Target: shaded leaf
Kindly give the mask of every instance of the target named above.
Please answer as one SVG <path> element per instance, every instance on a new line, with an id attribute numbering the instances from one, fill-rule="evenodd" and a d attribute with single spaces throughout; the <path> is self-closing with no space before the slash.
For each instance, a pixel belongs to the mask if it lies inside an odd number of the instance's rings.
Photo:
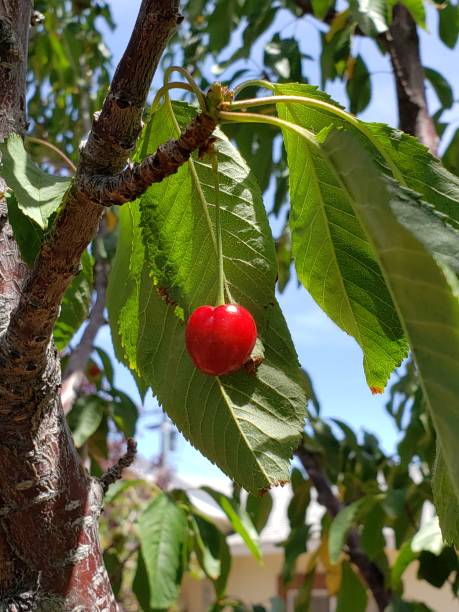
<path id="1" fill-rule="evenodd" d="M 73 279 L 66 291 L 60 309 L 60 313 L 53 330 L 54 338 L 58 350 L 61 350 L 67 346 L 76 332 L 88 316 L 91 302 L 91 295 L 93 287 L 93 270 L 94 260 L 88 251 L 84 251 L 81 261 L 81 269 L 77 276 Z"/>
<path id="2" fill-rule="evenodd" d="M 346 82 L 346 90 L 350 103 L 350 111 L 354 114 L 358 114 L 364 111 L 370 102 L 372 93 L 371 79 L 366 64 L 361 55 L 357 55 L 357 57 L 353 59 L 352 66 L 352 70 L 349 71 L 348 78 Z"/>
<path id="3" fill-rule="evenodd" d="M 365 612 L 367 606 L 368 600 L 367 592 L 361 581 L 348 562 L 343 562 L 341 589 L 338 594 L 337 599 L 336 612 L 348 612 L 352 609 L 352 612 Z"/>
<path id="4" fill-rule="evenodd" d="M 223 241 L 225 272 L 233 299 L 247 307 L 256 319 L 260 340 L 264 347 L 265 358 L 254 376 L 242 371 L 223 377 L 209 377 L 196 370 L 185 349 L 183 313 L 187 316 L 196 306 L 214 303 L 216 296 L 217 262 L 213 240 L 214 191 L 209 162 L 196 160 L 181 168 L 176 175 L 151 188 L 141 201 L 142 231 L 141 235 L 138 203 L 123 207 L 120 214 L 120 243 L 110 277 L 108 295 L 109 317 L 117 355 L 150 385 L 166 411 L 187 438 L 231 477 L 252 493 L 288 479 L 288 464 L 302 429 L 306 402 L 296 355 L 284 320 L 274 297 L 276 267 L 274 247 L 259 190 L 242 159 L 221 134 L 219 145 L 219 175 L 221 187 Z M 167 109 L 163 109 L 153 119 L 145 136 L 143 154 L 174 134 Z M 195 112 L 181 103 L 174 106 L 180 123 L 187 124 Z M 200 189 L 210 204 L 205 206 Z"/>
<path id="5" fill-rule="evenodd" d="M 454 94 L 451 86 L 444 76 L 434 69 L 424 67 L 425 76 L 432 86 L 443 108 L 451 108 L 454 102 Z"/>
<path id="6" fill-rule="evenodd" d="M 185 545 L 187 536 L 187 518 L 185 512 L 165 494 L 161 493 L 149 504 L 140 517 L 137 524 L 137 529 L 141 550 L 137 572 L 134 582 L 134 591 L 144 610 L 166 609 L 175 603 L 179 591 L 183 570 L 183 549 Z"/>
<path id="7" fill-rule="evenodd" d="M 19 247 L 22 259 L 30 266 L 32 266 L 40 249 L 43 236 L 43 231 L 38 224 L 20 210 L 16 199 L 12 193 L 7 194 L 8 218 L 13 230 L 14 237 Z"/>
<path id="8" fill-rule="evenodd" d="M 310 502 L 311 482 L 303 478 L 300 471 L 295 468 L 292 473 L 292 484 L 293 494 L 290 500 L 287 510 L 287 514 L 291 528 L 304 525 L 306 521 L 306 512 Z"/>
<path id="9" fill-rule="evenodd" d="M 273 506 L 273 500 L 271 495 L 268 491 L 266 494 L 256 496 L 252 494 L 247 495 L 246 510 L 253 524 L 258 532 L 259 534 L 263 530 L 267 523 Z"/>
<path id="10" fill-rule="evenodd" d="M 103 561 L 109 577 L 110 583 L 112 587 L 114 596 L 117 597 L 118 594 L 121 587 L 123 576 L 123 566 L 120 559 L 117 554 L 117 553 L 112 550 L 106 550 L 103 554 Z"/>
<path id="11" fill-rule="evenodd" d="M 321 20 L 327 15 L 328 11 L 332 8 L 334 4 L 334 0 L 312 0 L 312 4 L 313 12 L 314 16 Z"/>
<path id="12" fill-rule="evenodd" d="M 198 560 L 207 577 L 213 581 L 216 590 L 216 594 L 218 598 L 222 597 L 225 591 L 231 564 L 231 557 L 225 535 L 210 521 L 199 515 L 195 514 L 194 520 L 196 539 L 196 552 Z"/>
<path id="13" fill-rule="evenodd" d="M 457 553 L 452 548 L 446 547 L 437 555 L 425 550 L 420 554 L 418 571 L 417 575 L 418 579 L 427 581 L 430 584 L 437 588 L 441 588 L 453 571 L 457 571 L 458 565 Z"/>
<path id="14" fill-rule="evenodd" d="M 105 402 L 97 396 L 93 395 L 78 398 L 67 417 L 68 423 L 73 435 L 74 442 L 76 447 L 80 448 L 97 430 L 102 421 L 105 410 Z"/>
<path id="15" fill-rule="evenodd" d="M 138 417 L 138 409 L 136 405 L 126 393 L 116 389 L 112 389 L 112 394 L 115 400 L 112 404 L 112 417 L 116 427 L 128 437 L 133 437 L 135 434 Z"/>
<path id="16" fill-rule="evenodd" d="M 459 5 L 450 1 L 440 7 L 439 16 L 439 34 L 442 41 L 451 49 L 455 48 L 459 34 Z"/>
<path id="17" fill-rule="evenodd" d="M 291 38 L 281 39 L 279 34 L 275 34 L 271 42 L 265 46 L 264 55 L 264 62 L 274 73 L 276 77 L 280 82 L 288 80 L 295 81 L 303 81 L 302 72 L 302 56 L 297 39 Z"/>
<path id="18" fill-rule="evenodd" d="M 209 36 L 209 51 L 219 51 L 222 49 L 229 43 L 233 26 L 233 21 L 235 6 L 234 0 L 221 0 L 216 2 L 215 8 L 207 19 L 207 29 Z"/>
<path id="19" fill-rule="evenodd" d="M 459 462 L 456 433 L 459 429 L 459 308 L 457 280 L 445 266 L 440 266 L 418 240 L 396 221 L 389 202 L 412 197 L 379 174 L 367 154 L 350 134 L 333 132 L 324 146 L 343 182 L 352 195 L 355 209 L 373 243 L 411 345 L 427 404 L 429 408 L 455 495 L 459 499 Z"/>
<path id="20" fill-rule="evenodd" d="M 385 525 L 385 516 L 384 512 L 379 504 L 376 504 L 365 516 L 363 519 L 363 527 L 361 537 L 362 547 L 370 559 L 370 560 L 374 560 L 384 553 L 384 549 L 386 544 L 383 529 Z"/>
<path id="21" fill-rule="evenodd" d="M 43 230 L 48 229 L 48 222 L 51 216 L 58 208 L 66 191 L 70 185 L 70 180 L 65 178 L 51 175 L 44 172 L 31 160 L 26 151 L 21 137 L 13 133 L 4 143 L 0 144 L 2 175 L 13 192 L 21 212 L 32 220 Z"/>
<path id="22" fill-rule="evenodd" d="M 451 138 L 442 158 L 442 162 L 449 171 L 457 175 L 459 174 L 459 129 L 457 129 Z"/>
<path id="23" fill-rule="evenodd" d="M 301 525 L 296 527 L 292 528 L 284 545 L 285 552 L 284 555 L 284 562 L 282 568 L 282 578 L 285 584 L 289 584 L 295 573 L 296 564 L 299 556 L 306 552 L 310 528 L 308 525 Z"/>
<path id="24" fill-rule="evenodd" d="M 113 366 L 110 358 L 106 351 L 99 347 L 95 347 L 95 350 L 101 360 L 103 368 L 104 374 L 109 383 L 113 386 L 114 381 L 114 377 Z"/>
<path id="25" fill-rule="evenodd" d="M 443 537 L 446 542 L 459 547 L 459 504 L 458 499 L 451 495 L 453 488 L 452 482 L 445 464 L 441 448 L 437 443 L 437 451 L 432 484 L 435 506 L 437 512 L 439 517 L 439 521 Z"/>

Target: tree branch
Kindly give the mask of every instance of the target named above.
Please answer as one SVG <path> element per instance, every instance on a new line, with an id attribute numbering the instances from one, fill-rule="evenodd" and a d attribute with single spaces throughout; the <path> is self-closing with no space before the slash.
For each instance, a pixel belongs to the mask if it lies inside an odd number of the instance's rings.
<path id="1" fill-rule="evenodd" d="M 111 176 L 97 175 L 93 176 L 85 175 L 78 178 L 78 189 L 93 201 L 106 206 L 117 205 L 132 201 L 139 197 L 154 183 L 159 182 L 177 171 L 179 167 L 187 161 L 193 151 L 205 145 L 216 126 L 216 122 L 210 115 L 200 114 L 189 125 L 179 139 L 170 141 L 160 146 L 154 154 L 149 156 L 139 164 L 130 165 L 119 173 Z"/>
<path id="2" fill-rule="evenodd" d="M 129 155 L 132 151 L 142 128 L 142 116 L 145 103 L 155 71 L 167 42 L 176 27 L 183 19 L 179 12 L 179 0 L 143 0 L 139 12 L 130 41 L 114 75 L 109 92 L 100 113 L 96 114 L 88 140 L 81 154 L 79 172 L 83 174 L 112 174 L 123 169 Z"/>
<path id="3" fill-rule="evenodd" d="M 31 0 L 1 0 L 0 5 L 0 135 L 0 140 L 7 137 L 12 131 L 23 134 L 26 128 L 26 107 L 25 96 L 26 74 L 26 62 L 28 47 L 28 30 L 32 11 Z"/>
<path id="4" fill-rule="evenodd" d="M 401 130 L 418 137 L 420 141 L 428 147 L 432 153 L 436 155 L 438 144 L 438 136 L 433 122 L 429 114 L 425 88 L 425 76 L 420 55 L 419 42 L 416 23 L 407 9 L 402 4 L 396 4 L 393 13 L 393 20 L 385 39 L 385 45 L 389 52 L 396 83 L 399 115 L 399 126 Z"/>
<path id="5" fill-rule="evenodd" d="M 60 366 L 51 335 L 65 289 L 79 270 L 81 255 L 96 233 L 104 208 L 79 190 L 78 181 L 82 176 L 115 175 L 124 169 L 141 127 L 141 116 L 153 74 L 169 37 L 180 19 L 176 0 L 143 0 L 131 39 L 118 68 L 102 110 L 96 117 L 87 143 L 82 152 L 76 178 L 44 243 L 33 269 L 29 271 L 21 262 L 6 214 L 5 187 L 2 181 L 0 187 L 0 477 L 0 609 L 10 612 L 33 600 L 34 609 L 75 609 L 116 611 L 117 607 L 104 566 L 98 540 L 98 518 L 102 502 L 102 486 L 85 472 L 73 445 L 60 402 Z M 23 133 L 25 126 L 25 83 L 27 39 L 32 7 L 31 0 L 0 0 L 0 139 L 13 132 Z"/>
<path id="6" fill-rule="evenodd" d="M 384 575 L 375 563 L 371 561 L 362 549 L 360 535 L 355 529 L 350 529 L 346 540 L 348 556 L 356 566 L 371 592 L 380 612 L 384 612 L 391 601 L 391 593 L 385 586 Z M 330 516 L 334 518 L 344 506 L 334 494 L 332 488 L 323 468 L 318 454 L 308 451 L 304 446 L 300 446 L 295 453 L 301 462 L 317 492 L 319 503 L 325 507 Z"/>
<path id="7" fill-rule="evenodd" d="M 99 479 L 99 481 L 105 494 L 110 485 L 121 479 L 123 470 L 131 466 L 135 459 L 137 451 L 137 442 L 131 437 L 127 439 L 127 448 L 126 452 L 117 462 L 117 463 L 104 473 Z"/>
<path id="8" fill-rule="evenodd" d="M 138 166 L 122 172 L 141 128 L 141 115 L 153 74 L 165 44 L 181 17 L 177 12 L 176 0 L 144 0 L 130 42 L 115 74 L 111 88 L 100 113 L 96 117 L 87 143 L 82 152 L 75 180 L 47 239 L 43 245 L 34 267 L 24 286 L 18 306 L 12 314 L 8 328 L 0 345 L 0 358 L 14 352 L 15 356 L 13 371 L 23 373 L 32 380 L 46 365 L 46 352 L 63 295 L 67 287 L 79 270 L 82 253 L 95 234 L 102 213 L 105 196 L 117 199 L 111 189 L 116 186 L 122 190 L 121 201 L 149 185 L 147 180 L 160 180 L 178 168 L 189 156 L 192 149 L 204 145 L 215 126 L 213 120 L 203 115 L 197 118 L 181 138 L 160 148 L 157 154 Z M 104 184 L 95 195 L 91 190 Z"/>

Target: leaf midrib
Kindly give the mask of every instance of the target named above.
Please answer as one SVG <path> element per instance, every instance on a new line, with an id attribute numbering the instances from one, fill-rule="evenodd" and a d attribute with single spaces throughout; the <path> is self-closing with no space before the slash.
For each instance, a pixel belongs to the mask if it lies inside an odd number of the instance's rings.
<path id="1" fill-rule="evenodd" d="M 362 348 L 367 345 L 363 340 L 360 328 L 355 315 L 350 298 L 347 291 L 344 281 L 341 268 L 339 264 L 338 259 L 329 226 L 328 217 L 325 208 L 325 204 L 316 170 L 310 150 L 310 143 L 303 140 L 310 160 L 310 164 L 313 170 L 313 174 L 316 186 L 318 191 L 321 204 L 320 208 L 325 222 L 328 238 L 332 247 L 333 256 L 335 264 L 340 273 L 338 275 L 341 286 L 347 303 L 352 316 L 359 340 L 359 343 Z M 292 109 L 288 108 L 286 113 L 290 113 L 294 121 L 299 124 L 299 120 Z M 324 156 L 320 147 L 316 148 L 321 154 L 325 161 L 330 166 L 329 158 Z M 347 192 L 344 193 L 348 196 Z M 297 138 L 301 138 L 298 135 Z"/>

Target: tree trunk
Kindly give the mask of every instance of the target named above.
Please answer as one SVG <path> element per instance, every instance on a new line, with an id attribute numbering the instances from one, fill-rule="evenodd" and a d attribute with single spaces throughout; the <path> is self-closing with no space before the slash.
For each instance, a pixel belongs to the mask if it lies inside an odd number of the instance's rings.
<path id="1" fill-rule="evenodd" d="M 390 56 L 396 84 L 400 129 L 415 136 L 435 154 L 438 146 L 438 136 L 433 122 L 429 114 L 425 89 L 425 76 L 420 56 L 419 41 L 416 24 L 408 10 L 401 3 L 394 6 L 393 21 L 387 34 L 386 41 Z"/>
<path id="2" fill-rule="evenodd" d="M 0 481 L 0 611 L 29 610 L 109 611 L 118 609 L 104 565 L 98 539 L 98 522 L 104 490 L 134 458 L 135 443 L 129 442 L 127 455 L 101 479 L 92 479 L 82 466 L 67 426 L 60 399 L 61 381 L 60 364 L 52 338 L 52 332 L 64 291 L 79 270 L 81 256 L 95 234 L 104 208 L 100 190 L 97 199 L 87 186 L 112 180 L 110 194 L 117 198 L 112 185 L 124 184 L 118 180 L 118 173 L 132 188 L 134 176 L 146 190 L 149 181 L 159 180 L 179 167 L 195 148 L 205 144 L 216 124 L 208 117 L 200 118 L 178 141 L 169 143 L 154 156 L 154 175 L 145 180 L 142 169 L 128 168 L 128 174 L 122 174 L 141 128 L 142 113 L 153 76 L 168 39 L 181 19 L 177 0 L 143 0 L 131 39 L 114 77 L 102 110 L 96 116 L 72 186 L 31 270 L 22 262 L 8 219 L 5 181 L 0 176 Z M 25 96 L 27 45 L 33 5 L 30 0 L 0 0 L 0 141 L 15 133 L 23 135 L 26 129 Z M 84 191 L 79 188 L 79 183 L 87 185 Z"/>
<path id="3" fill-rule="evenodd" d="M 102 485 L 89 477 L 81 467 L 60 404 L 60 366 L 55 348 L 48 335 L 35 335 L 32 339 L 44 358 L 35 362 L 27 352 L 3 342 L 0 346 L 0 474 L 2 484 L 0 495 L 0 610 L 59 610 L 80 608 L 86 610 L 116 610 L 116 605 L 102 559 L 98 539 L 98 520 L 102 497 Z M 0 139 L 5 139 L 13 132 L 23 134 L 26 128 L 25 99 L 28 35 L 32 13 L 31 0 L 1 0 L 0 6 Z M 17 306 L 29 270 L 21 260 L 7 217 L 6 185 L 0 177 L 0 331 L 5 335 L 11 313 Z"/>

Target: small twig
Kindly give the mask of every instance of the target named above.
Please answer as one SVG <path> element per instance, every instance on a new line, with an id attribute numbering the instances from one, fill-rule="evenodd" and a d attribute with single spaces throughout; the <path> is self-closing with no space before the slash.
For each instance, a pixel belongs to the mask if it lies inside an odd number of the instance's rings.
<path id="1" fill-rule="evenodd" d="M 76 172 L 76 167 L 67 155 L 56 146 L 53 144 L 43 139 L 37 137 L 30 136 L 26 137 L 28 142 L 35 143 L 50 149 L 58 155 L 65 163 L 72 173 Z"/>
<path id="2" fill-rule="evenodd" d="M 84 175 L 77 177 L 77 186 L 82 193 L 93 201 L 105 206 L 120 205 L 134 200 L 139 197 L 154 183 L 159 182 L 177 171 L 179 167 L 188 160 L 193 150 L 203 147 L 215 128 L 217 122 L 207 114 L 201 113 L 192 121 L 177 140 L 172 140 L 160 146 L 155 153 L 149 156 L 139 164 L 131 165 L 117 174 L 111 176 L 101 175 Z"/>
<path id="3" fill-rule="evenodd" d="M 102 486 L 104 493 L 107 491 L 109 486 L 122 478 L 122 470 L 131 466 L 135 459 L 137 450 L 137 444 L 134 438 L 129 437 L 127 440 L 127 449 L 125 454 L 119 459 L 117 463 L 104 473 L 99 479 L 99 481 Z"/>

